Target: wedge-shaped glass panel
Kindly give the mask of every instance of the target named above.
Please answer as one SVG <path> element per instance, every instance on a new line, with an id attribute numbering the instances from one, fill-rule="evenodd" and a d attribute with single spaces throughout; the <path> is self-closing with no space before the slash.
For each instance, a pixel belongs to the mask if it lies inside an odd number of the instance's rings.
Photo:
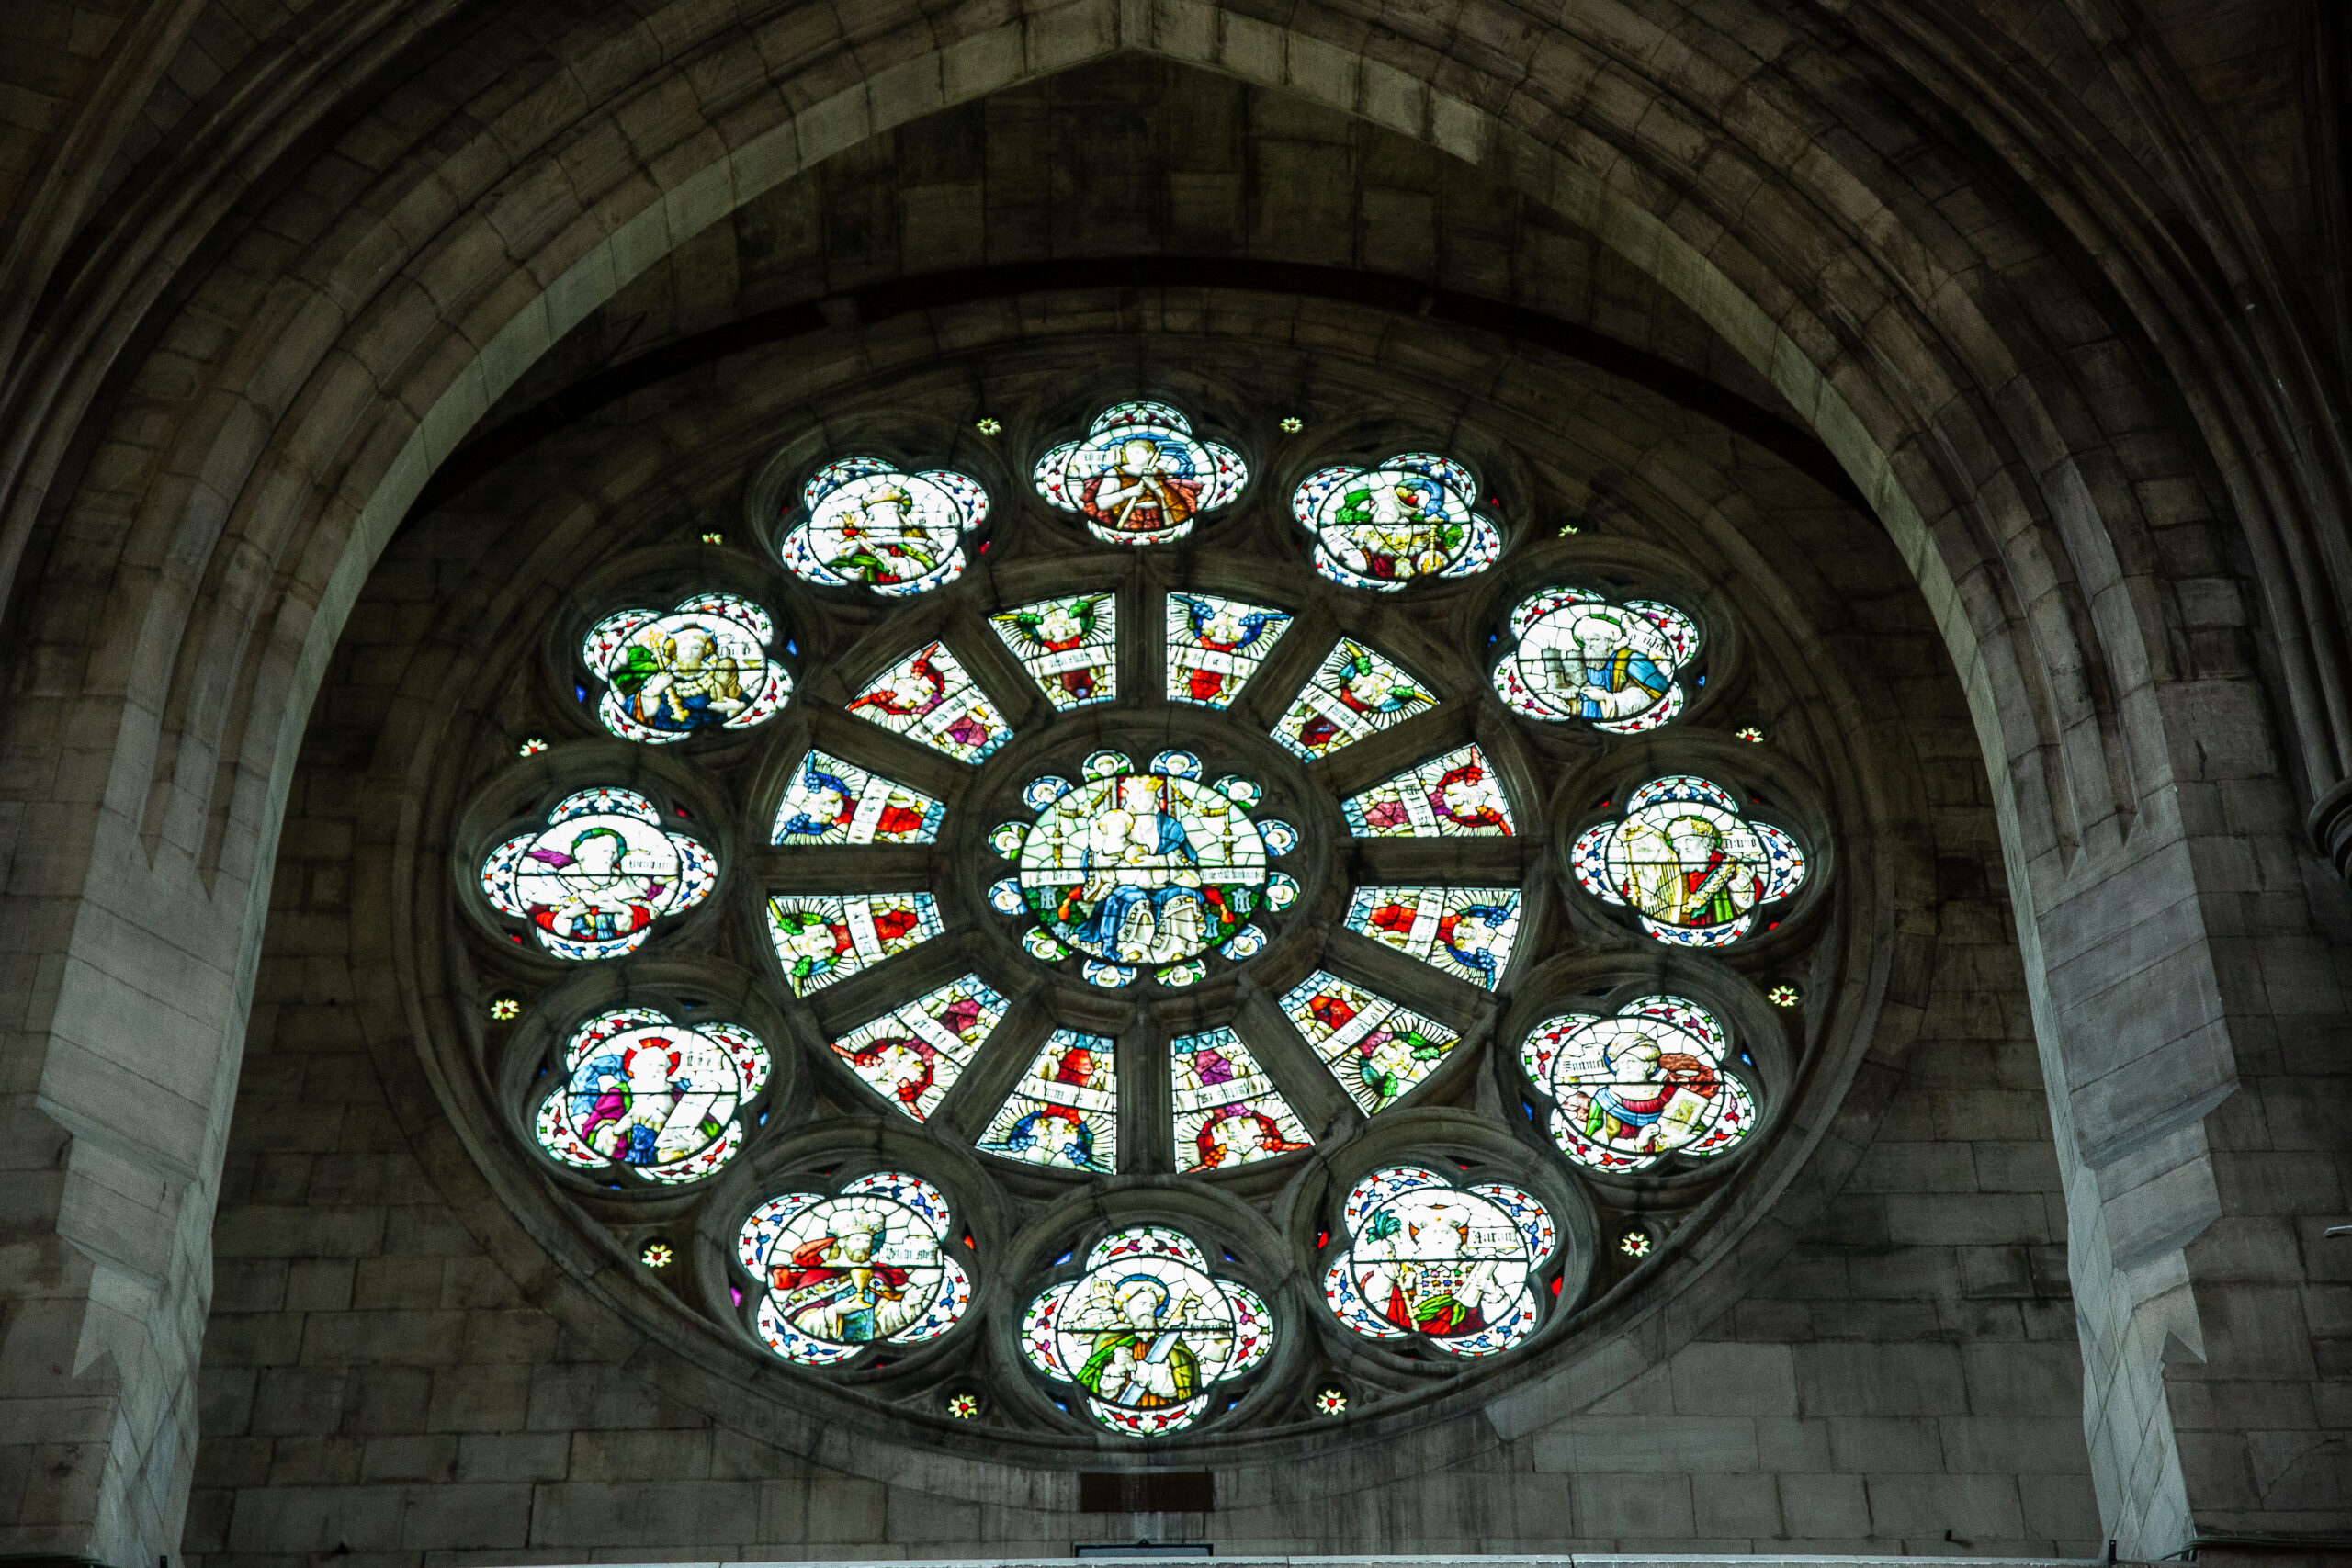
<path id="1" fill-rule="evenodd" d="M 1033 1300 L 1022 1316 L 1021 1341 L 1024 1359 L 1046 1377 L 1083 1390 L 1086 1411 L 1097 1423 L 1126 1436 L 1148 1437 L 1181 1429 L 1212 1408 L 1211 1385 L 1242 1375 L 1262 1361 L 1272 1348 L 1275 1326 L 1265 1301 L 1247 1286 L 1211 1275 L 1206 1255 L 1187 1235 L 1160 1226 L 1141 1226 L 1114 1234 L 1091 1251 L 1082 1276 L 1047 1289 Z"/>
<path id="2" fill-rule="evenodd" d="M 1294 619 L 1287 611 L 1206 594 L 1172 592 L 1166 604 L 1167 696 L 1171 700 L 1221 710 L 1232 703 Z"/>
<path id="3" fill-rule="evenodd" d="M 1108 592 L 1041 601 L 993 615 L 991 620 L 999 635 L 1041 687 L 1055 708 L 1063 711 L 1114 700 L 1116 695 L 1116 661 L 1115 596 Z"/>
<path id="4" fill-rule="evenodd" d="M 922 844 L 933 842 L 945 810 L 943 802 L 889 778 L 877 775 L 829 753 L 812 750 L 803 760 L 786 787 L 771 836 L 776 845 L 893 843 Z"/>
<path id="5" fill-rule="evenodd" d="M 1368 886 L 1357 888 L 1344 920 L 1349 929 L 1425 963 L 1451 976 L 1492 990 L 1508 965 L 1519 925 L 1521 896 L 1515 888 Z"/>
<path id="6" fill-rule="evenodd" d="M 1048 1168 L 1106 1175 L 1116 1170 L 1116 1088 L 1114 1042 L 1107 1037 L 1058 1028 L 1047 1040 L 990 1122 L 978 1145 L 981 1151 Z"/>
<path id="7" fill-rule="evenodd" d="M 1506 796 L 1483 750 L 1474 742 L 1430 760 L 1343 802 L 1343 814 L 1354 837 L 1399 837 L 1510 836 L 1516 829 Z"/>
<path id="8" fill-rule="evenodd" d="M 1080 514 L 1090 533 L 1104 542 L 1141 547 L 1176 541 L 1191 532 L 1198 516 L 1235 500 L 1248 481 L 1247 465 L 1233 449 L 1195 436 L 1185 415 L 1164 402 L 1135 401 L 1112 406 L 1094 418 L 1084 437 L 1052 447 L 1037 463 L 1033 476 L 1037 493 L 1052 506 Z"/>
<path id="9" fill-rule="evenodd" d="M 1312 1141 L 1293 1109 L 1232 1028 L 1223 1028 L 1174 1039 L 1170 1045 L 1177 1168 L 1185 1172 L 1222 1170 L 1306 1148 Z"/>
<path id="10" fill-rule="evenodd" d="M 1342 637 L 1324 660 L 1272 733 L 1278 743 L 1303 759 L 1312 761 L 1437 705 L 1437 696 L 1388 658 L 1352 638 Z"/>
<path id="11" fill-rule="evenodd" d="M 805 996 L 858 973 L 941 934 L 943 927 L 934 897 L 927 892 L 772 897 L 768 905 L 770 933 L 787 982 L 797 996 Z"/>
<path id="12" fill-rule="evenodd" d="M 944 643 L 933 642 L 890 667 L 848 705 L 849 712 L 964 762 L 978 763 L 1009 740 L 1013 733 Z"/>
<path id="13" fill-rule="evenodd" d="M 831 1043 L 831 1049 L 878 1094 L 917 1121 L 927 1120 L 1002 1018 L 1008 1005 L 1005 999 L 975 976 L 967 976 L 905 1005 Z"/>
<path id="14" fill-rule="evenodd" d="M 1391 1106 L 1428 1077 L 1460 1042 L 1457 1033 L 1380 995 L 1319 970 L 1282 999 L 1283 1009 L 1349 1094 L 1368 1115 Z"/>

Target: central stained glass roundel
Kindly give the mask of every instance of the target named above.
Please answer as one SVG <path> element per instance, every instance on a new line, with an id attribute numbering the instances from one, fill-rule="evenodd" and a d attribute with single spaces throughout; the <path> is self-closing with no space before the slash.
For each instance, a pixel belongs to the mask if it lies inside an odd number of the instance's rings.
<path id="1" fill-rule="evenodd" d="M 1267 840 L 1239 801 L 1213 787 L 1173 773 L 1119 771 L 1070 788 L 1046 806 L 1020 845 L 1017 875 L 1023 898 L 1045 928 L 1071 947 L 1104 963 L 1136 965 L 1168 964 L 1228 943 L 1264 905 L 1270 880 Z"/>

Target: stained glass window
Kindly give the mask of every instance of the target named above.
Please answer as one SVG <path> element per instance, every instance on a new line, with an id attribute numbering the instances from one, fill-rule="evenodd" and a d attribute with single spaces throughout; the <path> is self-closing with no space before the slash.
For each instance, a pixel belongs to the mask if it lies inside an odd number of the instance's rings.
<path id="1" fill-rule="evenodd" d="M 846 978 L 941 934 L 943 928 L 934 896 L 924 892 L 772 897 L 767 904 L 770 934 L 786 979 L 796 995 L 803 996 Z"/>
<path id="2" fill-rule="evenodd" d="M 676 742 L 704 728 L 746 729 L 774 716 L 793 689 L 790 675 L 765 650 L 775 636 L 774 621 L 761 606 L 732 594 L 712 593 L 690 597 L 667 613 L 641 607 L 619 611 L 600 620 L 584 637 L 581 651 L 582 661 L 606 689 L 596 711 L 605 727 L 624 739 L 655 744 Z"/>
<path id="3" fill-rule="evenodd" d="M 945 808 L 940 800 L 825 752 L 811 750 L 795 772 L 777 811 L 771 841 L 779 845 L 892 843 L 923 844 L 934 841 Z"/>
<path id="4" fill-rule="evenodd" d="M 1352 638 L 1342 637 L 1323 661 L 1273 731 L 1275 740 L 1298 757 L 1313 761 L 1436 705 L 1437 696 L 1389 659 Z"/>
<path id="5" fill-rule="evenodd" d="M 1489 569 L 1500 556 L 1502 537 L 1493 521 L 1474 511 L 1477 487 L 1475 478 L 1458 462 L 1432 453 L 1404 453 L 1369 468 L 1344 465 L 1327 468 L 1308 476 L 1293 494 L 1293 514 L 1316 540 L 1315 566 L 1321 574 L 1347 587 L 1393 592 L 1421 577 L 1463 577 Z"/>
<path id="6" fill-rule="evenodd" d="M 481 884 L 492 903 L 504 914 L 532 922 L 546 951 L 559 958 L 582 961 L 613 958 L 635 950 L 650 937 L 656 919 L 692 908 L 709 895 L 719 876 L 717 857 L 695 838 L 663 829 L 660 810 L 642 794 L 605 786 L 581 791 L 560 800 L 546 816 L 546 826 L 511 838 L 493 850 L 482 864 Z"/>
<path id="7" fill-rule="evenodd" d="M 1474 742 L 1430 760 L 1343 802 L 1342 810 L 1351 833 L 1358 838 L 1400 837 L 1510 836 L 1516 830 L 1508 802 L 1485 754 Z"/>
<path id="8" fill-rule="evenodd" d="M 755 1208 L 738 1233 L 737 1259 L 760 1288 L 752 1320 L 760 1337 L 777 1357 L 820 1367 L 849 1361 L 876 1346 L 919 1344 L 949 1332 L 967 1311 L 972 1294 L 968 1273 L 944 1246 L 953 1216 L 940 1190 L 905 1172 L 882 1172 L 853 1181 L 830 1199 L 816 1192 L 787 1192 Z"/>
<path id="9" fill-rule="evenodd" d="M 1699 653 L 1702 639 L 1697 623 L 1682 611 L 1663 603 L 1638 599 L 1617 604 L 1589 590 L 1564 587 L 1545 590 L 1521 602 L 1513 611 L 1509 626 L 1518 643 L 1496 666 L 1492 677 L 1498 694 L 1517 712 L 1549 723 L 1581 719 L 1606 732 L 1635 734 L 1666 724 L 1681 711 L 1687 699 L 1677 676 Z"/>
<path id="10" fill-rule="evenodd" d="M 1742 819 L 1738 801 L 1720 785 L 1692 775 L 1673 775 L 1647 783 L 1628 796 L 1623 819 L 1593 826 L 1576 840 L 1570 860 L 1580 885 L 1605 902 L 1631 906 L 1646 933 L 1664 943 L 1690 946 L 1725 946 L 1749 931 L 1758 907 L 1796 893 L 1806 874 L 1805 858 L 1792 838 L 1778 827 Z"/>
<path id="11" fill-rule="evenodd" d="M 1166 611 L 1167 697 L 1175 701 L 1214 708 L 1228 707 L 1293 620 L 1289 612 L 1207 594 L 1174 592 L 1168 595 Z"/>
<path id="12" fill-rule="evenodd" d="M 1046 694 L 1054 708 L 1063 711 L 1113 700 L 1116 695 L 1116 653 L 1115 595 L 1103 592 L 1041 601 L 992 615 L 998 633 Z"/>
<path id="13" fill-rule="evenodd" d="M 1402 1165 L 1375 1171 L 1350 1191 L 1343 1211 L 1350 1246 L 1324 1274 L 1326 1303 L 1343 1325 L 1370 1339 L 1392 1339 L 1418 1334 L 1437 1348 L 1463 1357 L 1495 1353 L 1522 1340 L 1541 1317 L 1535 1272 L 1557 1247 L 1557 1230 L 1544 1205 L 1521 1189 L 1496 1182 L 1459 1188 L 1433 1170 Z"/>
<path id="14" fill-rule="evenodd" d="M 1319 970 L 1283 998 L 1282 1008 L 1354 1100 L 1368 1114 L 1376 1113 L 1401 1099 L 1430 1073 L 1460 1042 L 1457 1033 L 1374 992 Z"/>
<path id="15" fill-rule="evenodd" d="M 1177 1167 L 1186 1172 L 1227 1169 L 1308 1147 L 1312 1141 L 1291 1106 L 1232 1028 L 1221 1028 L 1173 1039 L 1170 1048 Z"/>
<path id="16" fill-rule="evenodd" d="M 1756 1111 L 1751 1092 L 1725 1066 L 1730 1039 L 1722 1022 L 1699 1004 L 1675 996 L 1649 996 L 1629 1002 L 1612 1017 L 1572 1012 L 1546 1020 L 1532 1030 L 1521 1046 L 1521 1062 L 1530 1078 L 1556 1106 L 1549 1120 L 1553 1138 L 1573 1161 L 1594 1168 L 1621 1171 L 1641 1170 L 1672 1155 L 1703 1157 L 1725 1153 L 1754 1128 Z"/>
<path id="17" fill-rule="evenodd" d="M 1080 784 L 1049 774 L 1032 782 L 1023 798 L 1038 814 L 1034 823 L 1006 822 L 993 832 L 990 844 L 1017 869 L 999 885 L 994 900 L 1005 912 L 1032 914 L 1041 924 L 1023 942 L 1041 961 L 1057 962 L 1074 951 L 1099 966 L 1088 976 L 1102 984 L 1125 985 L 1140 967 L 1173 965 L 1213 949 L 1230 958 L 1245 957 L 1261 943 L 1252 919 L 1295 897 L 1295 883 L 1267 865 L 1296 842 L 1295 829 L 1278 820 L 1254 821 L 1245 807 L 1260 796 L 1256 784 L 1235 775 L 1204 785 L 1198 758 L 1188 752 L 1164 752 L 1140 772 L 1125 755 L 1105 750 L 1087 757 Z"/>
<path id="18" fill-rule="evenodd" d="M 1107 1037 L 1058 1028 L 1046 1042 L 982 1136 L 978 1146 L 985 1152 L 1050 1168 L 1108 1175 L 1116 1168 L 1116 1090 L 1114 1042 Z"/>
<path id="19" fill-rule="evenodd" d="M 1186 416 L 1166 403 L 1138 401 L 1115 404 L 1094 418 L 1084 437 L 1055 446 L 1039 460 L 1033 478 L 1037 491 L 1050 505 L 1080 514 L 1092 536 L 1107 543 L 1144 546 L 1171 542 L 1189 535 L 1197 518 L 1236 499 L 1248 481 L 1247 467 L 1238 452 L 1193 434 Z"/>
<path id="20" fill-rule="evenodd" d="M 934 641 L 888 669 L 848 705 L 849 712 L 964 762 L 977 763 L 994 752 L 1013 734 L 946 645 Z"/>
<path id="21" fill-rule="evenodd" d="M 653 1010 L 631 1007 L 592 1017 L 574 1032 L 563 1051 L 564 1077 L 542 1101 L 533 1120 L 538 1144 L 564 1165 L 610 1178 L 629 1175 L 666 1186 L 692 1182 L 714 1174 L 736 1154 L 743 1139 L 738 1111 L 764 1088 L 771 1071 L 767 1047 L 749 1031 L 727 1022 L 687 1027 Z"/>
<path id="22" fill-rule="evenodd" d="M 1007 1000 L 975 976 L 967 976 L 904 1005 L 831 1043 L 831 1049 L 877 1093 L 918 1122 L 928 1120 L 1006 1011 Z"/>
<path id="23" fill-rule="evenodd" d="M 989 513 L 989 497 L 978 480 L 946 468 L 910 474 L 878 457 L 854 457 L 829 464 L 809 479 L 801 495 L 801 517 L 787 529 L 780 553 L 786 568 L 808 581 L 830 586 L 865 587 L 882 596 L 901 597 L 944 587 L 966 570 L 965 536 L 980 527 Z"/>
<path id="24" fill-rule="evenodd" d="M 1244 1284 L 1214 1277 L 1203 1250 L 1183 1234 L 1160 1226 L 1138 1226 L 1113 1234 L 1089 1252 L 1081 1275 L 1036 1295 L 1023 1315 L 1021 1339 L 1024 1359 L 1046 1378 L 1082 1389 L 1088 1413 L 1106 1428 L 1130 1436 L 1147 1437 L 1179 1430 L 1208 1411 L 1212 1385 L 1243 1375 L 1262 1361 L 1273 1344 L 1273 1319 L 1263 1299 Z"/>
<path id="25" fill-rule="evenodd" d="M 1411 887 L 1366 886 L 1356 889 L 1344 919 L 1348 929 L 1428 964 L 1444 973 L 1492 990 L 1508 964 L 1519 925 L 1521 894 L 1513 887 Z"/>

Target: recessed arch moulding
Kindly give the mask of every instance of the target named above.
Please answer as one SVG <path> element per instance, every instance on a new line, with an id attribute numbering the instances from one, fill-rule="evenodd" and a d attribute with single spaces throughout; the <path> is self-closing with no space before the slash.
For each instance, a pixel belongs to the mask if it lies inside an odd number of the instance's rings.
<path id="1" fill-rule="evenodd" d="M 1046 6 L 982 31 L 914 11 L 854 41 L 783 6 L 760 29 L 705 36 L 668 11 L 616 34 L 535 16 L 534 49 L 573 68 L 497 75 L 498 39 L 474 37 L 385 96 L 334 156 L 288 153 L 277 213 L 179 273 L 167 308 L 127 280 L 190 248 L 177 215 L 140 208 L 60 291 L 48 338 L 8 389 L 10 615 L 39 682 L 5 721 L 29 783 L 13 819 L 10 912 L 27 1021 L 6 1043 L 28 1143 L 57 1174 L 15 1201 L 50 1256 L 13 1317 L 12 1407 L 74 1412 L 66 1476 L 27 1544 L 130 1562 L 171 1547 L 186 1484 L 211 1206 L 282 813 L 311 701 L 371 566 L 423 488 L 504 390 L 568 331 L 658 259 L 793 175 L 946 106 L 1135 50 L 1258 83 L 1418 138 L 1582 224 L 1714 327 L 1838 456 L 1912 568 L 1965 689 L 1997 812 L 2062 1163 L 2087 1372 L 2086 1421 L 2108 1525 L 2129 1551 L 2170 1551 L 2194 1529 L 2291 1528 L 2324 1516 L 2336 1472 L 2257 1462 L 2260 1433 L 2197 1424 L 2166 1379 L 2245 1387 L 2317 1364 L 2305 1248 L 2338 1180 L 2317 1112 L 2309 1072 L 2343 1013 L 2329 961 L 2339 889 L 2307 872 L 2295 818 L 2344 773 L 2341 566 L 2307 521 L 2341 511 L 2341 455 L 2290 459 L 2281 428 L 2342 432 L 2307 377 L 2275 375 L 2236 320 L 2143 237 L 2142 209 L 2199 202 L 2138 165 L 2034 159 L 2087 113 L 2065 73 L 2150 68 L 2084 38 L 2037 75 L 1964 38 L 1730 6 L 1672 34 L 1609 6 L 1566 23 L 1535 73 L 1473 40 L 1524 25 L 1475 5 L 1427 40 L 1366 33 L 1346 6 L 1312 8 L 1285 29 L 1204 4 Z M 433 94 L 478 101 L 477 159 L 456 182 L 368 149 Z M 2147 398 L 2105 376 L 2054 327 L 2068 310 L 2104 322 Z M 1932 196 L 1960 186 L 1997 192 L 2007 210 L 1963 239 Z M 2179 551 L 2252 563 L 2251 581 L 2184 597 Z M 1909 162 L 1808 135 L 1809 112 L 1872 127 Z M 2238 221 L 2216 224 L 2225 265 L 2262 294 L 2261 247 Z M 144 321 L 153 329 L 102 404 L 88 371 Z M 2312 1179 L 2257 1202 L 2235 1174 L 2300 1158 Z M 2223 324 L 2210 365 L 2160 320 Z M 2213 1255 L 2218 1224 L 2262 1238 L 2257 1262 Z M 2258 615 L 2264 665 L 2239 658 L 2227 626 Z"/>

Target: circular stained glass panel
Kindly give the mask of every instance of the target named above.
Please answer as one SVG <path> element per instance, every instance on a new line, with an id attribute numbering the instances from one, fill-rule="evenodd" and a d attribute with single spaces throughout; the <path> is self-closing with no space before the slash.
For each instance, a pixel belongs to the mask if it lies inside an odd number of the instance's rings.
<path id="1" fill-rule="evenodd" d="M 555 1159 L 577 1168 L 674 1185 L 712 1175 L 736 1153 L 742 1137 L 737 1115 L 743 1102 L 764 1088 L 771 1070 L 767 1048 L 750 1032 L 728 1023 L 687 1028 L 650 1009 L 628 1009 L 603 1013 L 582 1024 L 566 1046 L 566 1081 L 543 1101 L 533 1123 L 539 1145 Z"/>
<path id="2" fill-rule="evenodd" d="M 1495 668 L 1492 682 L 1507 705 L 1529 717 L 1554 723 L 1578 720 L 1612 733 L 1636 733 L 1662 726 L 1682 711 L 1687 696 L 1677 676 L 1698 654 L 1702 641 L 1697 623 L 1684 612 L 1659 602 L 1637 600 L 1617 604 L 1589 590 L 1555 587 L 1532 596 L 1516 606 L 1510 622 L 1519 644 Z"/>
<path id="3" fill-rule="evenodd" d="M 607 688 L 597 708 L 599 719 L 614 735 L 653 745 L 676 742 L 703 728 L 747 728 L 773 716 L 791 692 L 791 677 L 764 649 L 775 635 L 773 620 L 760 606 L 732 594 L 712 593 L 690 598 L 668 613 L 632 608 L 605 617 L 592 627 L 583 641 L 581 658 Z"/>
<path id="4" fill-rule="evenodd" d="M 1270 879 L 1266 838 L 1235 800 L 1215 789 L 1175 774 L 1122 772 L 1096 777 L 1053 800 L 1018 843 L 1017 879 L 1027 906 L 1049 932 L 1078 952 L 1109 964 L 1157 966 L 1190 957 L 1229 942 L 1262 907 Z"/>
<path id="5" fill-rule="evenodd" d="M 1747 1087 L 1724 1068 L 1727 1040 L 1724 1026 L 1711 1012 L 1684 998 L 1655 995 L 1632 1001 L 1612 1017 L 1569 1013 L 1539 1023 L 1521 1045 L 1522 1066 L 1556 1105 L 1549 1123 L 1557 1146 L 1577 1164 L 1601 1170 L 1630 1171 L 1644 1168 L 1675 1154 L 1703 1157 L 1724 1153 L 1752 1130 L 1757 1113 Z"/>
<path id="6" fill-rule="evenodd" d="M 547 827 L 509 839 L 486 858 L 481 878 L 484 891 L 499 910 L 534 924 L 542 945 L 556 957 L 582 961 L 617 957 L 642 944 L 659 917 L 684 912 L 707 897 L 718 881 L 718 858 L 697 840 L 662 829 L 659 809 L 644 795 L 616 787 L 578 791 L 549 810 Z"/>
<path id="7" fill-rule="evenodd" d="M 1089 1254 L 1085 1274 L 1037 1295 L 1023 1315 L 1023 1353 L 1040 1372 L 1084 1390 L 1090 1413 L 1105 1427 L 1133 1436 L 1153 1436 L 1186 1426 L 1206 1409 L 1210 1386 L 1254 1369 L 1272 1348 L 1272 1320 L 1265 1301 L 1246 1286 L 1212 1277 L 1201 1249 L 1184 1235 L 1159 1226 L 1140 1226 L 1112 1235 Z"/>
<path id="8" fill-rule="evenodd" d="M 1793 895 L 1806 878 L 1806 859 L 1791 835 L 1775 826 L 1742 819 L 1736 799 L 1718 784 L 1690 775 L 1676 775 L 1654 781 L 1633 792 L 1622 820 L 1594 826 L 1577 839 L 1570 861 L 1580 885 L 1605 902 L 1631 906 L 1646 932 L 1662 942 L 1688 946 L 1726 946 L 1750 931 L 1758 906 Z"/>
<path id="9" fill-rule="evenodd" d="M 1526 1337 L 1539 1318 L 1532 1272 L 1556 1247 L 1556 1229 L 1547 1210 L 1526 1191 L 1497 1183 L 1456 1189 L 1433 1171 L 1415 1167 L 1393 1167 L 1373 1174 L 1351 1192 L 1345 1213 L 1352 1246 L 1325 1274 L 1326 1303 L 1343 1325 L 1374 1340 L 1419 1333 L 1451 1353 L 1468 1356 L 1498 1351 Z"/>
<path id="10" fill-rule="evenodd" d="M 738 1235 L 738 1259 L 764 1289 L 753 1315 L 761 1337 L 777 1356 L 820 1366 L 847 1360 L 877 1343 L 914 1344 L 944 1334 L 961 1318 L 971 1300 L 968 1275 L 942 1247 L 951 1215 L 946 1201 L 936 1188 L 910 1175 L 888 1171 L 849 1183 L 835 1198 L 803 1192 L 785 1194 L 755 1209 Z"/>
<path id="11" fill-rule="evenodd" d="M 967 568 L 964 536 L 980 526 L 990 511 L 987 491 L 969 477 L 946 468 L 910 474 L 879 458 L 851 458 L 828 465 L 810 479 L 802 494 L 807 514 L 787 532 L 780 551 L 785 565 L 803 579 L 830 586 L 862 586 L 888 598 L 927 592 L 955 581 Z"/>
<path id="12" fill-rule="evenodd" d="M 1432 453 L 1403 453 L 1373 467 L 1334 466 L 1310 475 L 1293 495 L 1294 516 L 1316 537 L 1316 570 L 1348 587 L 1393 592 L 1421 577 L 1470 575 L 1492 566 L 1501 552 L 1501 537 L 1494 523 L 1473 511 L 1476 481 L 1460 463 Z"/>

